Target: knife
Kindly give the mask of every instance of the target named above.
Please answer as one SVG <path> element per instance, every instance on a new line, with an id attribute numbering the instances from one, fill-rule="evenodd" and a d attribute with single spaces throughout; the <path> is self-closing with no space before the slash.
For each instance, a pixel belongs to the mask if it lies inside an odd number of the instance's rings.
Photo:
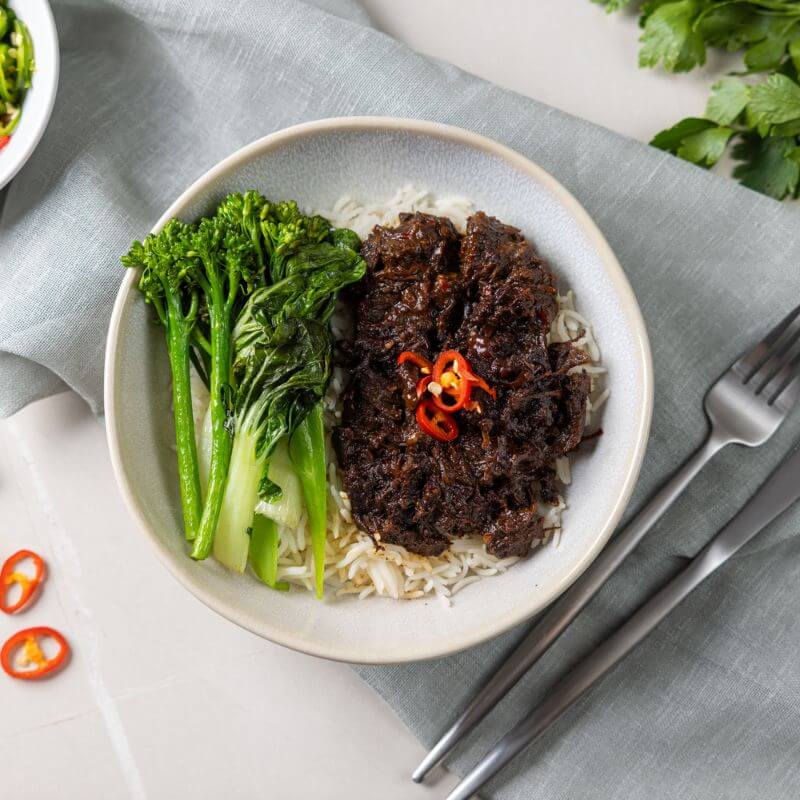
<path id="1" fill-rule="evenodd" d="M 627 621 L 552 688 L 545 700 L 511 729 L 448 796 L 446 800 L 467 800 L 512 759 L 534 741 L 601 677 L 622 659 L 643 639 L 696 587 L 758 533 L 800 498 L 800 445 L 782 461 L 743 508 L 703 549 L 686 567 L 634 613 Z"/>

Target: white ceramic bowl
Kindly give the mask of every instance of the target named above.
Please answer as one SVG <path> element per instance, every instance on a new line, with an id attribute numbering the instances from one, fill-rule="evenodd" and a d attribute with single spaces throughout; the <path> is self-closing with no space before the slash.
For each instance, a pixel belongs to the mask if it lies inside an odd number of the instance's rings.
<path id="1" fill-rule="evenodd" d="M 400 186 L 410 182 L 438 193 L 456 193 L 471 198 L 478 207 L 522 228 L 577 295 L 581 311 L 593 322 L 609 375 L 610 396 L 602 420 L 604 432 L 590 456 L 576 458 L 560 546 L 543 547 L 502 575 L 472 584 L 456 595 L 449 610 L 435 598 L 406 601 L 328 597 L 320 603 L 309 592 L 272 592 L 251 575 L 232 574 L 211 559 L 197 564 L 185 554 L 177 486 L 167 360 L 163 337 L 135 288 L 136 274 L 127 274 L 115 304 L 108 339 L 105 394 L 108 438 L 115 472 L 125 500 L 144 532 L 171 573 L 207 605 L 234 622 L 270 640 L 310 654 L 357 663 L 385 663 L 428 659 L 472 646 L 498 634 L 540 611 L 570 585 L 592 561 L 614 530 L 629 499 L 644 454 L 652 410 L 652 369 L 647 335 L 637 303 L 622 270 L 604 238 L 577 201 L 546 172 L 509 148 L 464 130 L 432 123 L 388 118 L 344 118 L 312 122 L 272 134 L 239 150 L 199 179 L 164 213 L 155 230 L 173 216 L 191 220 L 212 210 L 227 192 L 256 188 L 271 198 L 296 198 L 305 207 L 326 208 L 345 192 L 365 201 L 386 199 Z"/>
<path id="2" fill-rule="evenodd" d="M 59 50 L 57 32 L 49 4 L 46 0 L 11 0 L 10 5 L 28 27 L 33 44 L 36 69 L 33 76 L 31 89 L 27 92 L 22 108 L 22 116 L 9 142 L 0 152 L 0 189 L 15 176 L 31 155 L 38 144 L 48 124 L 56 96 L 59 73 Z"/>

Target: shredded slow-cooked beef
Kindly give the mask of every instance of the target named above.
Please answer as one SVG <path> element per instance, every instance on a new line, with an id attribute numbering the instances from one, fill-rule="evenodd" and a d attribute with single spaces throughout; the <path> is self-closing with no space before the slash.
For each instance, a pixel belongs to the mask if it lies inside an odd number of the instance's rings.
<path id="1" fill-rule="evenodd" d="M 587 358 L 568 343 L 547 345 L 547 334 L 557 311 L 555 278 L 550 268 L 518 230 L 480 212 L 469 218 L 463 238 L 447 219 L 419 213 L 401 215 L 397 228 L 376 227 L 362 248 L 368 275 L 349 293 L 354 307 L 355 337 L 348 350 L 352 377 L 344 396 L 342 424 L 334 431 L 334 443 L 356 523 L 380 542 L 401 544 L 416 554 L 442 554 L 454 536 L 482 534 L 489 552 L 501 557 L 525 555 L 543 527 L 536 510 L 538 501 L 553 502 L 558 494 L 552 463 L 581 443 L 590 380 L 583 374 L 569 371 Z M 497 393 L 496 400 L 476 389 L 480 409 L 456 412 L 460 435 L 453 441 L 440 441 L 420 431 L 415 415 L 418 368 L 409 362 L 398 367 L 397 356 L 407 349 L 433 360 L 445 349 L 457 349 Z"/>

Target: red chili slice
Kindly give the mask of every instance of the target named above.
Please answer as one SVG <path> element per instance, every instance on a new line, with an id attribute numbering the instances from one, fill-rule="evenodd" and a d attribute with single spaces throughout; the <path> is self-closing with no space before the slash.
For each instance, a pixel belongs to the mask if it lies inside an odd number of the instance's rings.
<path id="1" fill-rule="evenodd" d="M 0 610 L 8 614 L 13 614 L 21 610 L 29 604 L 45 577 L 45 565 L 43 559 L 37 554 L 28 550 L 20 550 L 7 559 L 0 570 Z M 26 559 L 31 559 L 34 566 L 34 574 L 31 576 L 16 570 L 17 566 Z M 18 584 L 22 590 L 19 598 L 13 604 L 7 601 L 10 589 L 14 584 Z"/>
<path id="2" fill-rule="evenodd" d="M 398 356 L 397 360 L 398 366 L 408 362 L 412 363 L 418 367 L 423 374 L 431 374 L 433 367 L 432 363 L 425 357 L 411 351 L 404 351 Z"/>
<path id="3" fill-rule="evenodd" d="M 458 435 L 458 426 L 451 415 L 437 407 L 431 398 L 425 398 L 420 401 L 416 410 L 416 418 L 420 427 L 424 432 L 441 441 L 453 441 Z"/>
<path id="4" fill-rule="evenodd" d="M 10 677 L 23 680 L 35 680 L 48 676 L 63 667 L 70 652 L 70 647 L 62 634 L 50 627 L 32 627 L 18 632 L 11 636 L 5 643 L 0 651 L 0 665 Z M 52 639 L 58 644 L 59 649 L 55 656 L 48 658 L 43 652 L 39 644 L 39 640 L 48 638 Z M 16 663 L 20 649 L 24 649 L 25 667 L 29 664 L 35 664 L 34 668 L 21 668 Z"/>
<path id="5" fill-rule="evenodd" d="M 2 150 L 10 141 L 11 136 L 9 135 L 3 135 L 1 136 L 0 137 L 0 150 Z"/>
<path id="6" fill-rule="evenodd" d="M 496 398 L 496 393 L 483 379 L 476 376 L 465 357 L 455 350 L 447 350 L 436 359 L 433 370 L 433 378 L 442 388 L 442 394 L 436 397 L 437 407 L 449 412 L 459 410 L 469 406 L 472 388 L 477 387 L 488 393 L 491 397 Z"/>

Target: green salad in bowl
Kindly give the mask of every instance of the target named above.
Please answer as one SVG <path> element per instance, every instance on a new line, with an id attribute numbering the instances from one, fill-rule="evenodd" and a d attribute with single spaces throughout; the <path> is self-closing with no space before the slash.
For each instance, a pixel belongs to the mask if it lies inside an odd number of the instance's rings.
<path id="1" fill-rule="evenodd" d="M 22 106 L 27 90 L 31 88 L 32 77 L 35 67 L 32 39 L 26 25 L 8 5 L 7 0 L 0 0 L 0 150 L 7 145 L 21 118 Z"/>

